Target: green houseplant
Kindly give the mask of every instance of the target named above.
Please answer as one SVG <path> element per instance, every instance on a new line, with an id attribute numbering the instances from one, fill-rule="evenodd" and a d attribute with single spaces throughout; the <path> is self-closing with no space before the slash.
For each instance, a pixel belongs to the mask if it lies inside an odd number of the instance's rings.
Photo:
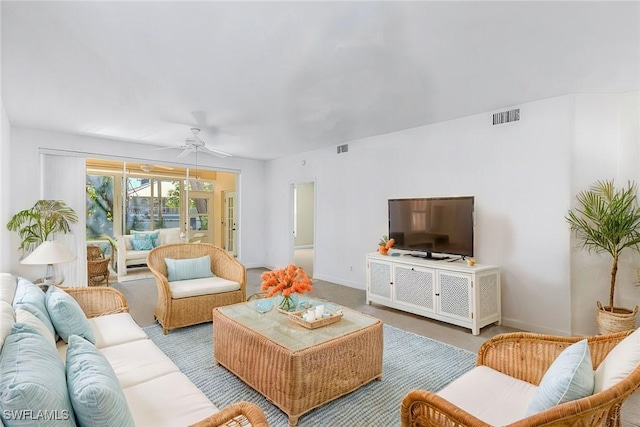
<path id="1" fill-rule="evenodd" d="M 612 265 L 610 275 L 608 305 L 604 307 L 598 302 L 597 318 L 601 333 L 609 333 L 615 330 L 626 330 L 635 328 L 635 319 L 638 307 L 633 310 L 614 306 L 614 299 L 619 258 L 622 251 L 628 248 L 640 251 L 640 208 L 637 202 L 637 185 L 629 181 L 625 187 L 617 189 L 612 179 L 594 183 L 590 188 L 579 193 L 577 199 L 579 206 L 569 211 L 566 219 L 575 233 L 583 248 L 590 252 L 607 253 L 612 257 Z"/>
<path id="2" fill-rule="evenodd" d="M 23 254 L 31 252 L 43 242 L 53 237 L 54 233 L 66 233 L 70 231 L 70 223 L 77 223 L 78 219 L 77 215 L 73 209 L 60 200 L 38 200 L 33 207 L 16 213 L 9 221 L 6 225 L 7 229 L 18 232 L 21 240 L 21 243 L 18 249 L 22 250 Z"/>

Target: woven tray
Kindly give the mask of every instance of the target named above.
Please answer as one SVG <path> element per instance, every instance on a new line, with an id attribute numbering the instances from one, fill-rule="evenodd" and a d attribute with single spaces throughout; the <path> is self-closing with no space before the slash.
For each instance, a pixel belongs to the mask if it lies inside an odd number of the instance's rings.
<path id="1" fill-rule="evenodd" d="M 342 311 L 336 312 L 329 312 L 330 316 L 310 322 L 305 321 L 302 317 L 304 311 L 300 311 L 296 312 L 292 312 L 288 314 L 290 320 L 306 328 L 310 329 L 314 329 L 332 324 L 339 321 L 343 315 Z"/>

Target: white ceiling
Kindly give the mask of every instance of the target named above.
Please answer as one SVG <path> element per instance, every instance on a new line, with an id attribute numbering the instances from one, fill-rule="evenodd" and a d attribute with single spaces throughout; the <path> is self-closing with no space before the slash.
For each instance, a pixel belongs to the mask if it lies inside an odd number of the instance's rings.
<path id="1" fill-rule="evenodd" d="M 11 125 L 179 147 L 193 125 L 204 128 L 200 135 L 210 147 L 248 158 L 267 159 L 375 135 L 451 119 L 569 93 L 630 91 L 640 89 L 640 2 L 626 2 L 363 2 L 96 2 L 15 2 L 2 0 L 2 96 Z"/>

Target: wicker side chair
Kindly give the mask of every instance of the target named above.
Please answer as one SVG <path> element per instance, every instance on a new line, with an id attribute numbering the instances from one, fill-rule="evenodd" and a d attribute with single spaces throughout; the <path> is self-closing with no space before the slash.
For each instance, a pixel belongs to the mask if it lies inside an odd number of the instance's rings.
<path id="1" fill-rule="evenodd" d="M 212 321 L 212 310 L 217 307 L 246 301 L 246 269 L 239 261 L 225 250 L 212 244 L 200 243 L 176 243 L 172 244 L 162 245 L 151 250 L 147 256 L 147 264 L 151 272 L 155 276 L 158 290 L 158 299 L 154 315 L 163 328 L 163 332 L 167 334 L 169 330 Z M 211 257 L 211 270 L 216 276 L 237 282 L 241 285 L 239 290 L 214 294 L 210 294 L 174 299 L 171 292 L 165 258 L 176 259 L 200 258 L 207 255 Z"/>
<path id="2" fill-rule="evenodd" d="M 564 348 L 586 337 L 566 337 L 517 332 L 498 335 L 484 343 L 480 348 L 477 359 L 477 366 L 483 365 L 515 378 L 538 385 L 548 368 Z M 620 426 L 620 409 L 625 400 L 640 386 L 640 364 L 628 376 L 613 386 L 600 392 L 584 398 L 558 405 L 513 423 L 508 427 L 561 426 Z M 406 427 L 410 426 L 485 427 L 491 426 L 434 393 L 422 390 L 412 390 L 404 398 L 401 405 L 401 426 Z M 613 334 L 587 337 L 594 369 L 602 362 L 611 349 L 633 331 L 627 331 Z"/>
<path id="3" fill-rule="evenodd" d="M 110 273 L 109 266 L 111 260 L 110 257 L 105 257 L 99 247 L 95 245 L 87 245 L 87 280 L 89 286 L 94 286 L 106 283 L 108 287 Z"/>

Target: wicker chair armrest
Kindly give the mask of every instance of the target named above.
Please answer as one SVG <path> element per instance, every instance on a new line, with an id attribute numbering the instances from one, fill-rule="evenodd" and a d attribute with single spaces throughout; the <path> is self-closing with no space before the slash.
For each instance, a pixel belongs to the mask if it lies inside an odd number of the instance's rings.
<path id="1" fill-rule="evenodd" d="M 510 376 L 533 384 L 538 385 L 548 368 L 564 349 L 574 343 L 586 338 L 588 339 L 594 369 L 598 366 L 612 348 L 633 331 L 628 331 L 614 334 L 586 337 L 568 337 L 521 332 L 508 333 L 495 336 L 484 343 L 479 350 L 477 358 L 477 365 L 484 365 Z"/>
<path id="2" fill-rule="evenodd" d="M 128 306 L 125 298 L 122 293 L 115 289 L 99 287 L 92 288 L 82 287 L 67 287 L 62 289 L 70 295 L 77 301 L 87 317 L 90 318 L 104 315 L 129 312 Z"/>
<path id="3" fill-rule="evenodd" d="M 168 277 L 159 270 L 154 263 L 155 259 L 152 260 L 149 256 L 147 259 L 147 265 L 149 269 L 152 274 L 156 279 L 158 291 L 162 293 L 167 300 L 171 300 L 171 291 L 168 280 Z"/>
<path id="4" fill-rule="evenodd" d="M 266 417 L 260 407 L 255 404 L 248 402 L 238 402 L 227 407 L 213 415 L 192 425 L 192 427 L 213 427 L 222 426 L 237 427 L 247 425 L 243 421 L 248 421 L 252 427 L 269 427 Z"/>
<path id="5" fill-rule="evenodd" d="M 428 426 L 465 427 L 491 427 L 490 425 L 477 418 L 434 393 L 423 390 L 415 390 L 408 392 L 403 399 L 401 406 L 401 427 Z"/>
<path id="6" fill-rule="evenodd" d="M 235 258 L 226 251 L 220 249 L 213 252 L 213 256 L 212 265 L 213 266 L 212 270 L 214 274 L 225 279 L 234 281 L 240 283 L 241 289 L 245 295 L 246 300 L 246 268 Z"/>

